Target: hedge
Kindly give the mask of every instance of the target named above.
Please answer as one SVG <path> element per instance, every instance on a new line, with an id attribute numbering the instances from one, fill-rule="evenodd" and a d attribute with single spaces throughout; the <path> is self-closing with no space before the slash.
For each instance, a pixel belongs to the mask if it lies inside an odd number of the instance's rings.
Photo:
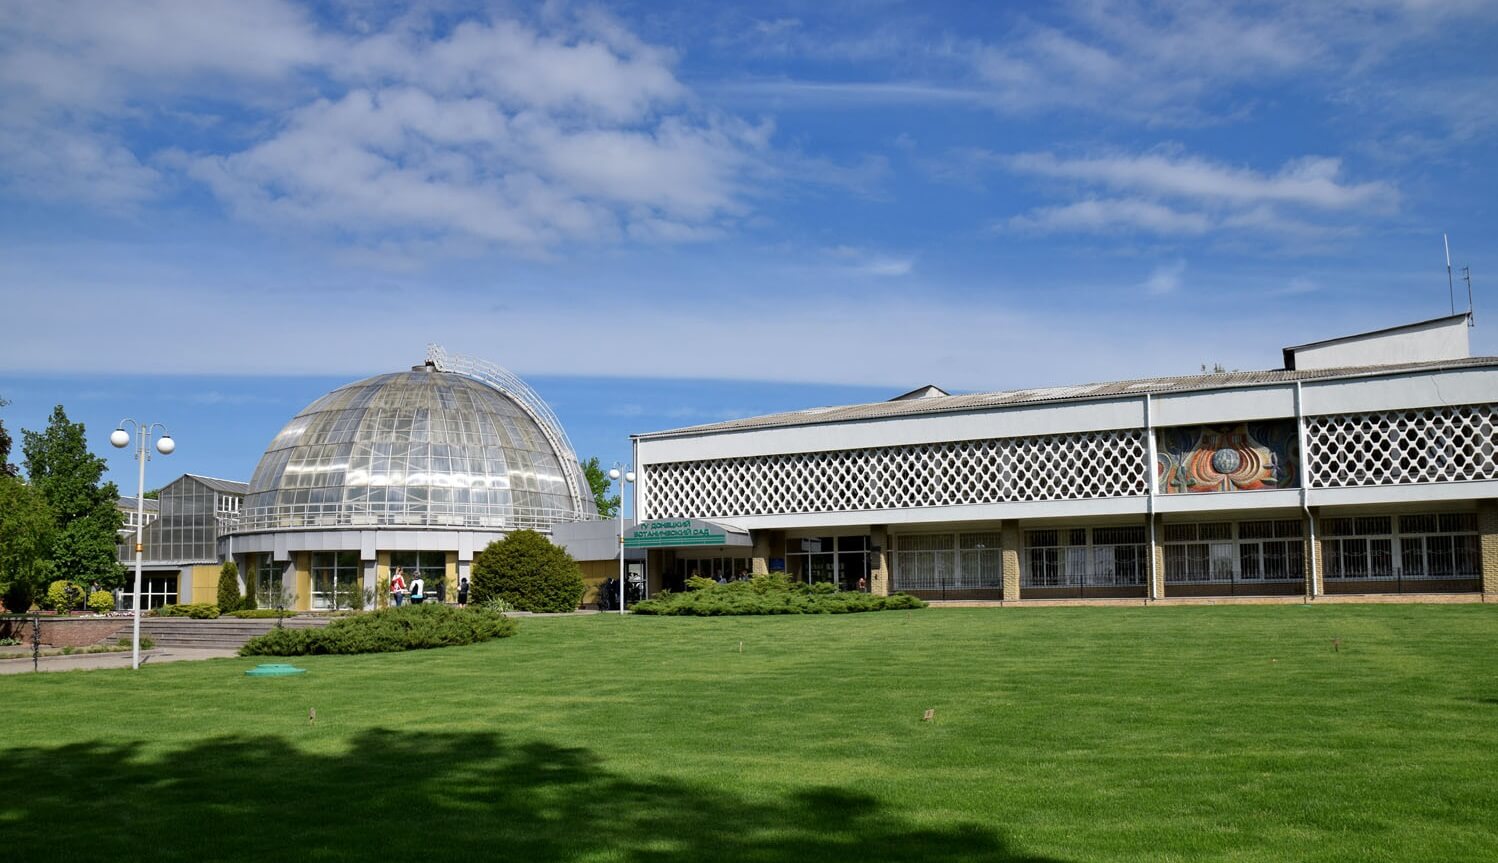
<path id="1" fill-rule="evenodd" d="M 240 650 L 241 656 L 284 656 L 377 653 L 466 645 L 513 635 L 517 629 L 514 620 L 479 608 L 458 608 L 437 603 L 384 609 L 337 619 L 322 628 L 299 629 L 277 628 L 246 643 Z"/>
<path id="2" fill-rule="evenodd" d="M 806 585 L 791 582 L 783 573 L 756 576 L 748 580 L 719 584 L 703 578 L 689 578 L 688 591 L 680 593 L 667 592 L 634 605 L 633 609 L 637 614 L 658 615 L 707 616 L 794 614 L 833 614 L 925 608 L 927 603 L 907 594 L 880 596 L 858 591 L 841 591 L 829 584 Z"/>
<path id="3" fill-rule="evenodd" d="M 165 605 L 151 611 L 149 616 L 166 617 L 186 617 L 194 619 L 217 619 L 220 615 L 220 610 L 217 605 L 206 603 L 197 603 L 195 604 L 187 604 Z"/>

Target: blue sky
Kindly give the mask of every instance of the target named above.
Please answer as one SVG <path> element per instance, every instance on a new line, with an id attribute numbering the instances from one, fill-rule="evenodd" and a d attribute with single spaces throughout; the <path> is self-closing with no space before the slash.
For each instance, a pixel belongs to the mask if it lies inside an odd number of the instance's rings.
<path id="1" fill-rule="evenodd" d="M 0 1 L 0 388 L 7 427 L 36 426 L 56 401 L 104 432 L 121 413 L 165 420 L 183 440 L 170 468 L 246 478 L 263 444 L 303 404 L 337 383 L 419 362 L 428 341 L 513 367 L 554 403 L 583 455 L 625 456 L 627 433 L 814 404 L 885 397 L 927 382 L 972 391 L 1277 364 L 1280 346 L 1446 313 L 1449 307 L 1440 235 L 1451 233 L 1454 263 L 1472 267 L 1478 304 L 1474 351 L 1498 354 L 1498 331 L 1483 316 L 1494 256 L 1498 82 L 1498 4 L 1477 1 L 872 3 L 435 3 L 412 9 L 359 0 L 141 0 L 137 3 Z M 128 460 L 113 459 L 114 477 L 130 477 Z"/>

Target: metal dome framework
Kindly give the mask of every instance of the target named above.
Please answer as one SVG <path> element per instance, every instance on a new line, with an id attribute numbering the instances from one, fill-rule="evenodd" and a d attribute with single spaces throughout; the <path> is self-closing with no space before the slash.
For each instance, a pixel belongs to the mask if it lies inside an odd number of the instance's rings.
<path id="1" fill-rule="evenodd" d="M 461 375 L 470 378 L 493 388 L 511 399 L 535 421 L 562 463 L 564 477 L 569 493 L 578 512 L 585 512 L 592 501 L 591 496 L 584 498 L 579 482 L 580 464 L 575 452 L 559 420 L 544 399 L 519 377 L 507 369 L 494 363 L 466 355 L 450 354 L 440 345 L 430 342 L 427 346 L 427 361 L 440 371 Z"/>
<path id="2" fill-rule="evenodd" d="M 424 365 L 347 384 L 314 401 L 282 428 L 257 465 L 244 508 L 227 532 L 248 534 L 287 529 L 425 528 L 505 531 L 524 528 L 547 531 L 554 523 L 596 519 L 596 507 L 571 444 L 551 408 L 523 380 L 505 368 L 473 357 L 451 354 L 432 343 Z"/>

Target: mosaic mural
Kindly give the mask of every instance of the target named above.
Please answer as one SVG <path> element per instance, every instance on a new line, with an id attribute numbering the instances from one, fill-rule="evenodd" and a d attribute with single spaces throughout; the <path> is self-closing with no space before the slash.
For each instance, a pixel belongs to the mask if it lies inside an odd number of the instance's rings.
<path id="1" fill-rule="evenodd" d="M 1171 494 L 1292 488 L 1298 485 L 1298 449 L 1295 423 L 1282 421 L 1182 427 L 1159 430 L 1157 441 L 1157 468 L 1160 494 Z"/>

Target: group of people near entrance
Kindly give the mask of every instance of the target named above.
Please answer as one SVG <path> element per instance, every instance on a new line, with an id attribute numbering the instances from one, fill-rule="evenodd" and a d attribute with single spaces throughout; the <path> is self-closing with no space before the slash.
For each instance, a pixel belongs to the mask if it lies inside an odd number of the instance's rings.
<path id="1" fill-rule="evenodd" d="M 393 604 L 398 607 L 403 606 L 408 599 L 413 605 L 423 604 L 428 598 L 424 580 L 419 573 L 414 574 L 408 585 L 403 569 L 397 566 L 390 580 L 390 591 Z M 470 588 L 468 576 L 460 578 L 457 594 L 457 605 L 461 607 L 467 605 Z M 439 603 L 447 602 L 446 579 L 438 579 L 435 591 L 435 600 Z"/>

